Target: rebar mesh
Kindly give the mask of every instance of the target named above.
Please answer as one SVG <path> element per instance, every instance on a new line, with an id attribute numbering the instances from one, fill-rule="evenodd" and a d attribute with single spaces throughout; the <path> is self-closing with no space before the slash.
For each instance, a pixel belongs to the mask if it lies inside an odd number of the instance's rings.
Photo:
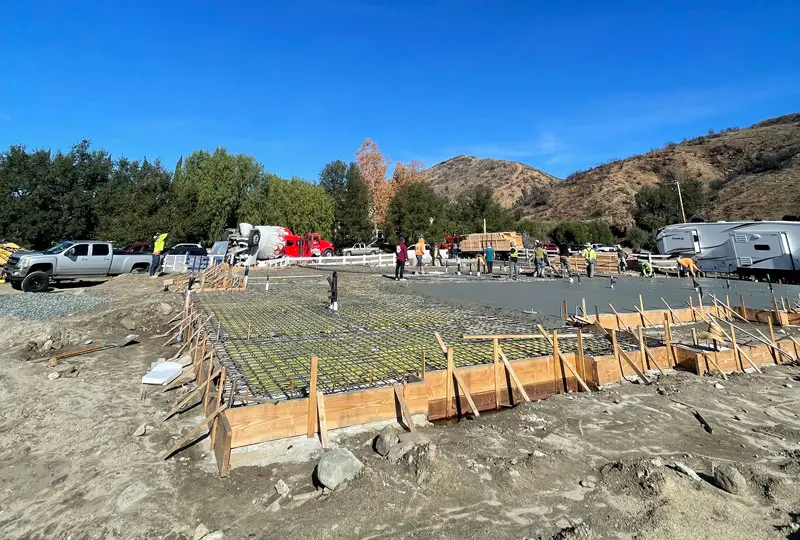
<path id="1" fill-rule="evenodd" d="M 433 334 L 438 331 L 448 345 L 454 346 L 454 362 L 457 368 L 492 362 L 492 344 L 488 341 L 464 341 L 463 334 L 498 334 L 535 333 L 535 325 L 495 316 L 475 310 L 446 306 L 421 297 L 381 291 L 377 286 L 358 287 L 351 283 L 343 287 L 340 280 L 340 307 L 338 315 L 327 308 L 327 286 L 322 282 L 271 288 L 268 292 L 251 292 L 235 294 L 213 293 L 198 295 L 199 308 L 212 317 L 207 327 L 219 357 L 228 370 L 228 385 L 239 399 L 246 395 L 253 399 L 282 400 L 306 396 L 309 381 L 311 356 L 318 355 L 318 388 L 327 394 L 388 385 L 419 375 L 424 351 L 427 370 L 446 369 L 446 360 Z M 552 355 L 552 348 L 545 339 L 503 341 L 503 351 L 510 360 Z M 584 333 L 584 350 L 587 355 L 611 354 L 611 345 L 603 335 Z M 558 346 L 562 352 L 575 352 L 577 345 L 574 328 L 562 328 Z M 621 342 L 623 348 L 635 350 L 636 344 Z"/>

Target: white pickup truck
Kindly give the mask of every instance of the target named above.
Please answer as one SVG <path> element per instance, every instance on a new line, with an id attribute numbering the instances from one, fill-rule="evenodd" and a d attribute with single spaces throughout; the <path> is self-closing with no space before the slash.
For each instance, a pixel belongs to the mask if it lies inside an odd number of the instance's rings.
<path id="1" fill-rule="evenodd" d="M 346 256 L 369 255 L 374 255 L 380 252 L 379 248 L 370 244 L 369 245 L 362 243 L 357 243 L 351 247 L 343 249 L 342 254 Z"/>
<path id="2" fill-rule="evenodd" d="M 42 292 L 47 291 L 51 283 L 82 278 L 111 276 L 127 273 L 143 273 L 148 271 L 153 259 L 149 254 L 114 254 L 111 243 L 94 241 L 66 241 L 41 252 L 28 252 L 18 251 L 9 258 L 5 268 L 5 279 L 9 281 L 13 288 L 29 292 Z"/>

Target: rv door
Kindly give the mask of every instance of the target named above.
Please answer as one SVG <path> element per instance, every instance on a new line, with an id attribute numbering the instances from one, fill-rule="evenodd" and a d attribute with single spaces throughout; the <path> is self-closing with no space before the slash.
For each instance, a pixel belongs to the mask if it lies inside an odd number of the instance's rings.
<path id="1" fill-rule="evenodd" d="M 692 230 L 691 235 L 692 233 L 692 239 L 694 251 L 698 255 L 701 251 L 698 231 L 696 230 Z"/>

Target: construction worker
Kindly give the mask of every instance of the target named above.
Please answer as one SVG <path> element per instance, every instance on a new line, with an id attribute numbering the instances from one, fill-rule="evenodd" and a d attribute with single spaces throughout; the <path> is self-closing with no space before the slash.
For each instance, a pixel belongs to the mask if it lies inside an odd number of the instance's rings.
<path id="1" fill-rule="evenodd" d="M 627 270 L 627 264 L 626 259 L 627 255 L 619 243 L 616 247 L 616 251 L 618 262 L 618 273 L 621 274 Z"/>
<path id="2" fill-rule="evenodd" d="M 571 272 L 570 263 L 570 250 L 568 244 L 565 242 L 563 242 L 558 245 L 561 270 L 562 277 L 569 277 Z"/>
<path id="3" fill-rule="evenodd" d="M 493 271 L 493 263 L 495 259 L 495 250 L 491 243 L 492 242 L 488 242 L 484 250 L 484 255 L 486 263 L 487 273 L 491 275 Z"/>
<path id="4" fill-rule="evenodd" d="M 162 233 L 154 236 L 153 256 L 149 271 L 150 277 L 154 277 L 160 266 L 161 258 L 160 256 L 165 247 L 165 242 L 168 235 L 167 233 Z"/>
<path id="5" fill-rule="evenodd" d="M 681 257 L 683 258 L 678 258 L 677 262 L 682 275 L 688 274 L 692 277 L 697 277 L 698 268 L 693 258 L 687 257 Z"/>
<path id="6" fill-rule="evenodd" d="M 423 260 L 425 253 L 425 241 L 424 237 L 420 235 L 417 243 L 415 249 L 415 253 L 417 261 L 417 273 L 421 275 L 423 272 Z"/>
<path id="7" fill-rule="evenodd" d="M 644 277 L 653 277 L 654 273 L 654 271 L 652 265 L 647 261 L 642 261 L 640 262 L 641 270 L 641 275 Z"/>
<path id="8" fill-rule="evenodd" d="M 396 254 L 395 280 L 398 281 L 404 279 L 404 270 L 408 257 L 408 248 L 405 242 L 405 237 L 400 236 L 395 248 Z"/>
<path id="9" fill-rule="evenodd" d="M 540 277 L 544 277 L 544 268 L 549 265 L 549 262 L 546 251 L 541 244 L 537 242 L 534 250 L 534 254 L 535 276 Z"/>
<path id="10" fill-rule="evenodd" d="M 516 281 L 519 275 L 518 264 L 518 260 L 519 252 L 515 241 L 511 239 L 510 243 L 509 260 L 509 277 Z"/>
<path id="11" fill-rule="evenodd" d="M 593 277 L 594 272 L 594 268 L 596 264 L 597 256 L 596 252 L 592 246 L 591 243 L 587 242 L 584 247 L 581 253 L 586 263 L 587 275 L 589 278 Z"/>

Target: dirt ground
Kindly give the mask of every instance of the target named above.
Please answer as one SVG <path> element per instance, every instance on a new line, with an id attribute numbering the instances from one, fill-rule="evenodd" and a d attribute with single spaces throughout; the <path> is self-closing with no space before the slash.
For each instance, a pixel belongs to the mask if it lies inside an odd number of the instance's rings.
<path id="1" fill-rule="evenodd" d="M 471 420 L 423 427 L 419 431 L 430 443 L 426 454 L 392 464 L 371 448 L 378 430 L 332 434 L 333 445 L 350 448 L 365 466 L 358 478 L 330 493 L 315 489 L 312 473 L 321 451 L 314 440 L 290 440 L 271 445 L 270 456 L 282 459 L 240 460 L 227 479 L 216 478 L 214 460 L 204 440 L 165 462 L 160 454 L 202 419 L 196 409 L 162 423 L 163 416 L 178 396 L 151 389 L 142 398 L 140 379 L 154 360 L 176 353 L 157 336 L 180 307 L 181 296 L 161 291 L 160 281 L 141 276 L 125 276 L 94 287 L 62 291 L 57 296 L 101 295 L 109 300 L 99 306 L 53 319 L 0 318 L 0 463 L 0 537 L 11 539 L 192 539 L 199 523 L 229 539 L 312 538 L 530 538 L 709 539 L 800 538 L 800 420 L 798 416 L 800 369 L 786 366 L 766 368 L 763 375 L 730 376 L 729 380 L 678 373 L 647 387 L 637 384 L 612 385 L 592 394 L 566 394 Z M 83 355 L 51 367 L 46 356 L 92 344 L 113 343 L 133 332 L 140 335 L 140 344 Z M 718 488 L 713 479 L 715 468 L 728 464 L 738 469 L 746 483 L 737 495 Z M 343 274 L 339 279 L 359 279 L 368 287 L 403 287 L 383 278 Z M 274 486 L 283 479 L 292 495 L 279 499 Z M 676 469 L 683 466 L 697 471 L 698 480 Z M 713 428 L 705 431 L 694 410 Z"/>

